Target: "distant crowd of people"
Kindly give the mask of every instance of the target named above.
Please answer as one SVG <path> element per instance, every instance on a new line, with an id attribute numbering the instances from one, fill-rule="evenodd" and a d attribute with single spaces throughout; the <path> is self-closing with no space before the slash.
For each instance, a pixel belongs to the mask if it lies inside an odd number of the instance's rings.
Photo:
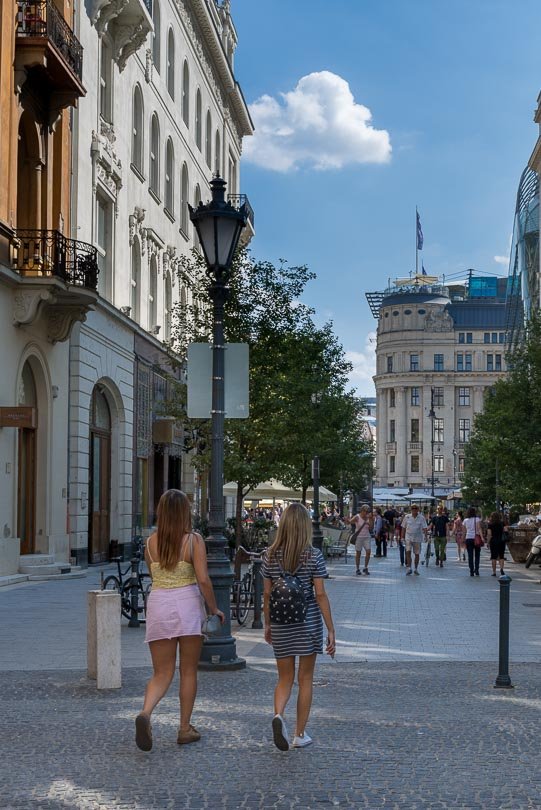
<path id="1" fill-rule="evenodd" d="M 493 512 L 488 520 L 483 521 L 473 506 L 468 508 L 465 517 L 463 510 L 458 510 L 452 516 L 442 504 L 433 511 L 427 509 L 422 512 L 417 504 L 412 504 L 409 513 L 389 507 L 384 513 L 379 506 L 372 510 L 364 503 L 355 516 L 345 519 L 352 527 L 352 540 L 355 544 L 357 575 L 370 575 L 369 564 L 372 547 L 371 540 L 375 539 L 377 557 L 386 557 L 388 547 L 396 543 L 400 554 L 400 565 L 406 568 L 406 575 L 419 575 L 419 566 L 422 542 L 432 542 L 434 549 L 436 567 L 443 568 L 447 562 L 447 546 L 450 541 L 456 544 L 456 562 L 468 561 L 470 576 L 479 576 L 480 552 L 485 543 L 489 544 L 492 567 L 492 575 L 496 577 L 496 569 L 499 564 L 500 574 L 504 573 L 505 550 L 507 530 L 507 519 L 499 512 Z M 365 563 L 361 566 L 363 551 Z"/>

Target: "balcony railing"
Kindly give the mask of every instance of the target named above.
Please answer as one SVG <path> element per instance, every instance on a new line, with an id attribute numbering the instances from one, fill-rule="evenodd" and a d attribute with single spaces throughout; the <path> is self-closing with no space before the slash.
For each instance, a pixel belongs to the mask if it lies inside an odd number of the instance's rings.
<path id="1" fill-rule="evenodd" d="M 248 219 L 253 229 L 255 227 L 254 220 L 254 212 L 249 202 L 247 195 L 243 194 L 227 194 L 227 200 L 234 208 L 240 209 L 244 205 L 246 206 L 246 210 L 248 215 Z"/>
<path id="2" fill-rule="evenodd" d="M 45 38 L 49 40 L 67 63 L 81 82 L 82 76 L 83 48 L 71 29 L 51 0 L 39 0 L 35 2 L 28 2 L 24 0 L 19 0 L 17 4 L 17 37 L 26 39 L 33 38 Z"/>
<path id="3" fill-rule="evenodd" d="M 397 446 L 396 441 L 392 441 L 390 442 L 386 442 L 385 445 L 385 449 L 387 453 L 396 453 L 396 450 Z"/>
<path id="4" fill-rule="evenodd" d="M 423 447 L 423 443 L 418 441 L 417 442 L 411 441 L 409 441 L 407 446 L 409 451 L 415 451 L 422 452 Z"/>
<path id="5" fill-rule="evenodd" d="M 12 242 L 12 269 L 24 276 L 45 277 L 56 277 L 70 285 L 96 290 L 99 273 L 96 248 L 86 243 L 69 239 L 56 230 L 16 230 L 16 236 Z"/>

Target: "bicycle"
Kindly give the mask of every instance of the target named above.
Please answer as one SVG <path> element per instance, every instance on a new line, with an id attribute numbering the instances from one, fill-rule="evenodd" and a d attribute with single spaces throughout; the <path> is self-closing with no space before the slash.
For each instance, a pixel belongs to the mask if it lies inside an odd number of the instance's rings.
<path id="1" fill-rule="evenodd" d="M 121 568 L 122 557 L 114 557 L 110 560 L 117 564 L 117 575 L 110 575 L 103 580 L 102 589 L 117 591 L 121 597 L 121 615 L 131 620 L 132 610 L 132 604 L 131 591 L 132 587 L 131 560 L 123 572 Z M 144 560 L 144 542 L 142 536 L 135 536 L 132 541 L 133 559 L 137 559 L 137 613 L 140 622 L 144 623 L 145 619 L 147 601 L 152 585 L 150 574 L 140 571 Z"/>
<path id="2" fill-rule="evenodd" d="M 233 582 L 232 586 L 231 603 L 231 612 L 232 618 L 235 618 L 240 626 L 244 625 L 248 616 L 249 611 L 255 607 L 255 585 L 254 560 L 261 560 L 262 552 L 252 552 L 240 546 L 236 553 L 239 555 L 239 571 L 240 565 L 243 561 L 249 561 L 249 567 L 242 577 L 236 577 Z"/>

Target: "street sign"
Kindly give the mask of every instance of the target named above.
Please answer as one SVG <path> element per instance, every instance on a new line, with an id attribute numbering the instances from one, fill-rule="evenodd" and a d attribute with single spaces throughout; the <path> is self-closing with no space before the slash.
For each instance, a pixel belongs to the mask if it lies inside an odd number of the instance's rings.
<path id="1" fill-rule="evenodd" d="M 225 418 L 249 418 L 249 348 L 247 343 L 226 343 L 225 347 L 224 376 L 225 402 Z M 212 343 L 193 343 L 188 346 L 188 366 L 187 371 L 188 385 L 187 413 L 189 418 L 209 418 L 211 414 L 212 402 Z"/>

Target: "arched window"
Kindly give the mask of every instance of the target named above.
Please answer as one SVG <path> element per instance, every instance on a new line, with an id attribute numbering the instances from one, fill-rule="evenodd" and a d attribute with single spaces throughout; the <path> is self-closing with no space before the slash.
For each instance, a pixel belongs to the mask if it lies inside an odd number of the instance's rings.
<path id="1" fill-rule="evenodd" d="M 157 326 L 158 314 L 158 302 L 157 298 L 158 292 L 158 277 L 157 260 L 154 254 L 151 259 L 150 266 L 149 293 L 149 321 L 148 325 L 151 332 L 155 332 L 155 327 Z"/>
<path id="2" fill-rule="evenodd" d="M 164 339 L 168 342 L 171 338 L 172 306 L 172 282 L 170 273 L 167 273 L 165 280 L 165 284 L 164 319 L 165 323 L 164 334 Z"/>
<path id="3" fill-rule="evenodd" d="M 198 183 L 195 188 L 194 201 L 194 206 L 196 209 L 201 201 L 201 191 Z M 196 228 L 194 228 L 193 233 L 194 247 L 200 251 L 201 247 L 199 237 L 198 237 Z"/>
<path id="4" fill-rule="evenodd" d="M 166 161 L 165 184 L 165 208 L 172 214 L 174 214 L 174 152 L 171 138 L 169 138 L 166 147 Z"/>
<path id="5" fill-rule="evenodd" d="M 140 297 L 141 275 L 141 256 L 139 242 L 135 238 L 132 248 L 131 275 L 131 289 L 130 304 L 131 308 L 130 317 L 134 320 L 138 322 L 140 318 L 140 309 L 139 305 Z"/>
<path id="6" fill-rule="evenodd" d="M 167 56 L 167 88 L 170 96 L 173 100 L 175 96 L 175 42 L 172 28 L 170 28 L 168 33 Z"/>
<path id="7" fill-rule="evenodd" d="M 158 118 L 155 112 L 151 119 L 150 142 L 150 158 L 149 162 L 150 172 L 150 188 L 158 197 L 160 185 L 159 180 L 159 151 L 160 147 L 159 128 Z"/>
<path id="8" fill-rule="evenodd" d="M 216 130 L 215 141 L 215 171 L 219 173 L 221 172 L 221 142 L 219 130 Z"/>
<path id="9" fill-rule="evenodd" d="M 139 84 L 135 86 L 133 101 L 132 156 L 132 164 L 142 173 L 143 171 L 143 102 L 142 93 Z"/>
<path id="10" fill-rule="evenodd" d="M 201 93 L 198 87 L 196 94 L 195 126 L 195 134 L 196 144 L 200 151 L 202 147 L 202 110 Z"/>
<path id="11" fill-rule="evenodd" d="M 208 167 L 212 170 L 212 124 L 210 110 L 208 110 L 206 118 L 205 143 L 205 159 Z"/>
<path id="12" fill-rule="evenodd" d="M 189 219 L 188 202 L 189 202 L 188 195 L 189 181 L 187 164 L 183 162 L 181 181 L 181 227 L 184 233 L 188 236 L 188 223 Z"/>
<path id="13" fill-rule="evenodd" d="M 160 8 L 158 0 L 153 0 L 152 9 L 153 7 L 153 15 L 154 30 L 152 46 L 152 58 L 154 66 L 158 73 L 160 73 L 160 51 L 161 29 L 161 19 Z"/>
<path id="14" fill-rule="evenodd" d="M 189 69 L 187 61 L 184 61 L 183 69 L 182 90 L 182 118 L 187 127 L 189 127 L 189 105 L 190 83 Z"/>

